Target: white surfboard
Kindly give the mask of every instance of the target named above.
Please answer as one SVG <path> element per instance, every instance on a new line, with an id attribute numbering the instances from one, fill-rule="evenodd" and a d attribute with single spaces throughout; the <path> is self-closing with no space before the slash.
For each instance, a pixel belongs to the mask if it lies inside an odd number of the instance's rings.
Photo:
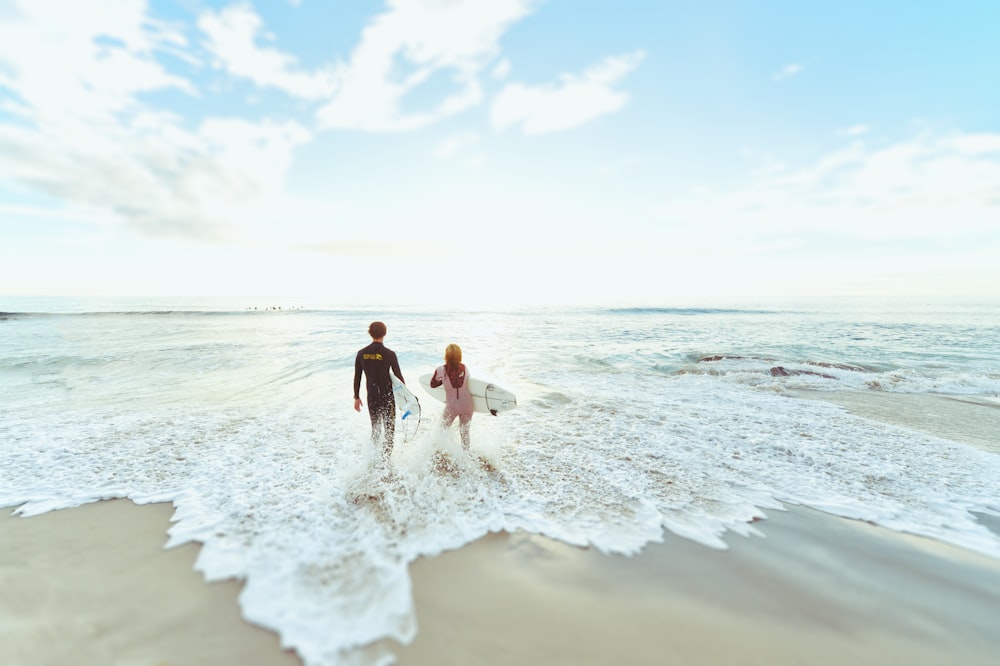
<path id="1" fill-rule="evenodd" d="M 413 433 L 419 425 L 421 414 L 419 401 L 406 385 L 390 372 L 390 377 L 392 381 L 394 402 L 396 406 L 397 414 L 405 427 L 404 434 L 405 438 L 412 429 Z"/>
<path id="2" fill-rule="evenodd" d="M 473 408 L 475 412 L 488 413 L 495 415 L 500 412 L 512 410 L 517 406 L 516 397 L 512 392 L 495 384 L 472 377 L 468 379 L 470 392 L 473 399 Z M 444 385 L 434 388 L 430 387 L 431 374 L 422 375 L 419 380 L 424 389 L 433 397 L 439 401 L 444 402 L 446 398 Z"/>

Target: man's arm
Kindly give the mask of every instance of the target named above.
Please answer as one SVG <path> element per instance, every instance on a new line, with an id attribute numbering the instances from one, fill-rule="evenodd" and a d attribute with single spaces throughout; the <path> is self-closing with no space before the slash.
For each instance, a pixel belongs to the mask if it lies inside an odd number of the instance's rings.
<path id="1" fill-rule="evenodd" d="M 359 352 L 356 357 L 355 366 L 355 372 L 353 382 L 354 404 L 354 408 L 356 411 L 360 411 L 361 405 L 360 392 L 360 387 L 362 370 L 361 353 Z"/>
<path id="2" fill-rule="evenodd" d="M 355 361 L 355 370 L 353 382 L 353 390 L 355 399 L 360 399 L 360 389 L 362 373 L 362 365 L 361 354 L 359 351 Z"/>
<path id="3" fill-rule="evenodd" d="M 398 358 L 394 352 L 391 358 L 390 366 L 394 374 L 398 377 L 401 382 L 405 384 L 405 380 L 402 375 L 398 361 Z"/>

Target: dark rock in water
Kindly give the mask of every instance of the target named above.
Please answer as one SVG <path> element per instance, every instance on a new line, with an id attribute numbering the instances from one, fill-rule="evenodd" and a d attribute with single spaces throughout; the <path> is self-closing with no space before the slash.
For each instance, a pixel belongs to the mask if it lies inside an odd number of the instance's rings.
<path id="1" fill-rule="evenodd" d="M 769 369 L 772 377 L 783 377 L 803 375 L 807 375 L 816 376 L 828 379 L 835 379 L 835 377 L 827 374 L 812 371 L 800 370 L 789 370 L 781 366 L 775 366 Z"/>

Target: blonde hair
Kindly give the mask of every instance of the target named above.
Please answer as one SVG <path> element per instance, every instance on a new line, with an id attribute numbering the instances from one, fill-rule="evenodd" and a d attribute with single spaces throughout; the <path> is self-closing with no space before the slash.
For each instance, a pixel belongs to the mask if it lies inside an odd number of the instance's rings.
<path id="1" fill-rule="evenodd" d="M 447 346 L 444 355 L 444 359 L 447 366 L 456 366 L 462 362 L 462 352 L 460 347 L 456 344 L 452 343 Z"/>

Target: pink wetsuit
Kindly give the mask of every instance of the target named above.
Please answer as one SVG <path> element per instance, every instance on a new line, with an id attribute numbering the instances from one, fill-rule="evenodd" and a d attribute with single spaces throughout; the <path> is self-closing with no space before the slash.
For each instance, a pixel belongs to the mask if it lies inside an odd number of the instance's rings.
<path id="1" fill-rule="evenodd" d="M 435 370 L 430 383 L 432 387 L 444 385 L 446 396 L 446 411 L 451 416 L 471 416 L 473 412 L 473 401 L 468 385 L 468 372 L 465 364 L 459 364 L 458 372 L 449 373 L 445 365 L 440 366 Z"/>

